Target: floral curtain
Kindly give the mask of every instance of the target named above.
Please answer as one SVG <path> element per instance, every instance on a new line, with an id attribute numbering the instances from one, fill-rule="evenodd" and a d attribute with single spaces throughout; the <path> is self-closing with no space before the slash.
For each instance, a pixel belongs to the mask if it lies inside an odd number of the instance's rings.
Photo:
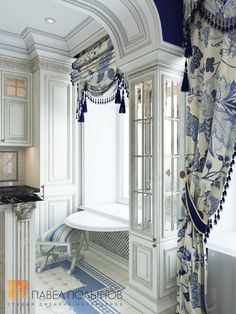
<path id="1" fill-rule="evenodd" d="M 186 137 L 187 141 L 186 180 L 185 188 L 182 199 L 182 216 L 179 220 L 178 231 L 177 270 L 177 313 L 183 314 L 187 313 L 198 314 L 207 312 L 206 300 L 207 274 L 207 256 L 204 246 L 213 224 L 216 224 L 220 217 L 230 180 L 236 149 L 235 145 L 236 137 L 236 10 L 236 0 L 207 0 L 203 1 L 191 0 L 184 0 L 185 18 L 185 39 L 186 57 L 190 57 L 188 63 L 189 90 L 188 95 L 188 102 L 186 112 Z"/>

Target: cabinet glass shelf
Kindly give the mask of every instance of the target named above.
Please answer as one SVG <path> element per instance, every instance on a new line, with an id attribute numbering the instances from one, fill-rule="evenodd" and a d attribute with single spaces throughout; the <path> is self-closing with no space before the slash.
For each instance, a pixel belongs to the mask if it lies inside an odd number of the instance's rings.
<path id="1" fill-rule="evenodd" d="M 153 198 L 152 194 L 153 158 L 152 154 L 153 146 L 152 142 L 153 138 L 152 103 L 152 81 L 150 80 L 139 82 L 133 86 L 134 102 L 131 120 L 133 121 L 134 137 L 134 144 L 131 153 L 132 163 L 135 168 L 134 175 L 132 179 L 132 185 L 131 189 L 132 197 L 132 201 L 134 205 L 134 210 L 135 220 L 134 229 L 137 231 L 141 230 L 147 233 L 151 233 L 152 229 L 153 215 Z"/>

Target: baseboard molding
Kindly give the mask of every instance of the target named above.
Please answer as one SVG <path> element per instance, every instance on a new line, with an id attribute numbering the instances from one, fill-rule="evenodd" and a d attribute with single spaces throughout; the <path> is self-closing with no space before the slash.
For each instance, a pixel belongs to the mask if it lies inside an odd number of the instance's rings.
<path id="1" fill-rule="evenodd" d="M 171 294 L 171 295 L 158 300 L 153 300 L 152 302 L 149 298 L 145 298 L 144 294 L 138 293 L 136 288 L 129 285 L 125 288 L 125 289 L 123 293 L 125 301 L 141 311 L 142 312 L 146 314 L 175 314 L 176 312 L 176 294 Z M 139 300 L 143 300 L 141 304 Z"/>
<path id="2" fill-rule="evenodd" d="M 127 271 L 128 271 L 128 261 L 113 253 L 89 241 L 89 250 L 104 258 L 121 268 Z"/>

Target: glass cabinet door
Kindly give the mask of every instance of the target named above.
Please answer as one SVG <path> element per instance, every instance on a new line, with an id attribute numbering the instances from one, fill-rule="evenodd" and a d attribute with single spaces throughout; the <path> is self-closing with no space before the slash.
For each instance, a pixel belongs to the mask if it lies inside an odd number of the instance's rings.
<path id="1" fill-rule="evenodd" d="M 184 169 L 185 151 L 185 102 L 183 96 L 180 91 L 180 84 L 179 80 L 170 78 L 163 77 L 163 91 L 164 119 L 164 142 L 163 146 L 164 154 L 164 171 L 163 175 L 164 181 L 164 235 L 168 235 L 176 229 L 177 225 L 177 212 L 181 206 L 181 199 L 184 181 L 180 177 L 180 171 Z"/>
<path id="2" fill-rule="evenodd" d="M 131 166 L 133 170 L 133 173 L 131 181 L 131 193 L 132 205 L 134 208 L 133 228 L 137 231 L 148 234 L 152 234 L 153 207 L 152 172 L 152 162 L 153 164 L 152 148 L 152 80 L 148 81 L 143 81 L 134 85 L 133 96 L 134 94 L 134 100 L 131 117 L 134 133 L 131 141 L 132 145 L 131 158 Z"/>
<path id="3" fill-rule="evenodd" d="M 5 86 L 5 90 L 4 95 L 5 97 L 24 98 L 26 99 L 28 96 L 28 82 L 26 77 L 17 75 L 17 76 L 10 74 L 5 74 L 4 78 L 5 80 L 4 84 Z"/>

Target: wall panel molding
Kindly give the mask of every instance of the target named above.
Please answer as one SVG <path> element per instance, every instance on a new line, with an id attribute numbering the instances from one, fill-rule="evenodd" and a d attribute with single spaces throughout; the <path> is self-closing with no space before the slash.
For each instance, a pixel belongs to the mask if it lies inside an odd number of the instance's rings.
<path id="1" fill-rule="evenodd" d="M 152 279 L 153 279 L 152 269 L 153 269 L 152 265 L 153 261 L 152 250 L 149 248 L 145 246 L 140 244 L 141 243 L 132 242 L 132 251 L 133 259 L 132 257 L 133 262 L 132 267 L 132 279 L 137 282 L 141 284 L 145 287 L 151 290 L 153 285 Z"/>
<path id="2" fill-rule="evenodd" d="M 171 293 L 176 291 L 176 261 L 177 255 L 176 242 L 169 242 L 171 243 L 166 242 L 165 246 L 161 246 L 160 259 L 161 257 L 161 268 L 160 273 L 161 287 L 160 291 L 161 297 L 163 297 L 170 294 Z"/>

